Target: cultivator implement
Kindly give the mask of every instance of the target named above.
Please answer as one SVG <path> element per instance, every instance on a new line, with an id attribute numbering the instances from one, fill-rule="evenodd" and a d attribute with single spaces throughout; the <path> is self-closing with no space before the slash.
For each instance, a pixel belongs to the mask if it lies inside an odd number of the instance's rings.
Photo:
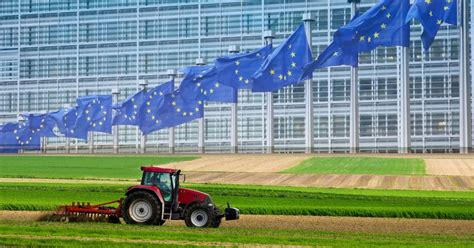
<path id="1" fill-rule="evenodd" d="M 121 209 L 123 198 L 121 199 L 104 203 L 93 205 L 89 203 L 81 202 L 74 202 L 70 205 L 59 206 L 55 213 L 52 214 L 48 219 L 49 221 L 58 222 L 99 222 L 120 223 Z M 109 206 L 116 203 L 118 203 L 118 207 Z"/>

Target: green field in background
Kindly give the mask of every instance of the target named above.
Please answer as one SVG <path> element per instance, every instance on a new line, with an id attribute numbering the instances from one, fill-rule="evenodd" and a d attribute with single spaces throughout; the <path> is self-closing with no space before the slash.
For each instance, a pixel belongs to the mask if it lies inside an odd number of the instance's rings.
<path id="1" fill-rule="evenodd" d="M 74 156 L 35 156 L 25 155 L 23 156 L 0 156 L 0 177 L 44 178 L 125 178 L 140 179 L 142 174 L 140 167 L 144 165 L 161 165 L 173 162 L 187 161 L 195 159 L 198 157 L 186 156 L 152 156 L 148 155 L 144 156 L 136 156 L 132 155 L 128 156 L 119 155 L 111 156 L 105 156 L 101 155 L 97 156 L 84 155 Z"/>
<path id="2" fill-rule="evenodd" d="M 240 209 L 243 214 L 310 215 L 333 216 L 389 217 L 420 218 L 462 219 L 474 219 L 474 192 L 407 191 L 378 190 L 326 189 L 282 187 L 218 185 L 204 184 L 187 184 L 188 187 L 208 193 L 220 208 L 224 207 L 227 202 Z M 0 210 L 53 210 L 56 206 L 76 202 L 101 203 L 117 199 L 124 196 L 127 185 L 73 184 L 23 183 L 0 183 Z"/>
<path id="3" fill-rule="evenodd" d="M 7 246 L 15 246 L 36 247 L 40 246 L 95 247 L 155 247 L 166 244 L 166 242 L 176 242 L 167 245 L 176 246 L 178 242 L 187 247 L 199 247 L 208 245 L 219 246 L 223 245 L 238 246 L 245 244 L 247 247 L 281 245 L 296 246 L 349 247 L 472 247 L 474 237 L 458 235 L 459 236 L 434 234 L 387 234 L 365 233 L 334 232 L 311 230 L 286 230 L 226 227 L 203 229 L 197 229 L 178 226 L 141 226 L 100 223 L 72 223 L 18 222 L 0 221 L 0 244 Z M 160 241 L 164 244 L 154 243 Z"/>
<path id="4" fill-rule="evenodd" d="M 387 175 L 425 175 L 425 164 L 423 159 L 409 158 L 396 158 L 362 157 L 313 157 L 296 166 L 283 171 L 284 173 L 307 174 L 364 174 Z"/>

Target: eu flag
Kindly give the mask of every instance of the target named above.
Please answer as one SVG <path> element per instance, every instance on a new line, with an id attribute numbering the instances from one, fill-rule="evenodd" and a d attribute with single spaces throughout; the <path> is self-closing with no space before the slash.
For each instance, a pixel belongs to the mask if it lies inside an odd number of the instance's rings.
<path id="1" fill-rule="evenodd" d="M 145 101 L 145 92 L 142 90 L 129 97 L 128 98 L 114 106 L 113 107 L 115 114 L 113 118 L 113 125 L 138 125 L 138 113 L 140 109 Z"/>
<path id="2" fill-rule="evenodd" d="M 47 114 L 26 114 L 25 117 L 25 121 L 32 134 L 38 135 L 41 137 L 55 137 L 57 136 L 54 131 L 55 126 L 56 128 L 56 123 L 54 119 L 50 116 Z"/>
<path id="3" fill-rule="evenodd" d="M 271 53 L 265 60 L 262 65 L 253 76 L 252 92 L 268 92 L 275 91 L 289 85 L 300 83 L 300 77 L 303 72 L 303 67 L 312 61 L 312 55 L 310 46 L 308 42 L 304 27 L 302 23 L 291 36 L 290 36 Z"/>
<path id="4" fill-rule="evenodd" d="M 335 66 L 346 65 L 354 67 L 358 67 L 358 53 L 353 51 L 345 51 L 338 45 L 333 42 L 320 54 L 316 60 L 304 67 L 304 71 L 301 77 L 302 80 L 306 78 L 311 77 L 312 72 L 316 69 Z"/>
<path id="5" fill-rule="evenodd" d="M 72 108 L 61 109 L 57 111 L 49 113 L 48 114 L 51 118 L 55 120 L 58 129 L 60 133 L 64 135 L 65 137 L 76 138 L 87 140 L 87 135 L 89 129 L 87 125 L 84 125 L 84 121 L 78 125 L 78 121 L 79 111 L 77 106 Z"/>
<path id="6" fill-rule="evenodd" d="M 160 125 L 160 117 L 162 114 L 161 107 L 163 106 L 165 95 L 173 92 L 174 88 L 174 81 L 170 81 L 165 83 L 151 89 L 144 94 L 144 103 L 140 109 L 138 113 L 138 125 L 143 134 L 147 134 L 157 129 L 155 128 Z"/>
<path id="7" fill-rule="evenodd" d="M 455 25 L 457 24 L 457 0 L 416 0 L 414 4 L 411 7 L 406 18 L 407 23 L 412 19 L 416 19 L 422 24 L 423 28 L 423 32 L 421 36 L 422 41 L 424 49 L 428 50 L 435 38 L 440 26 L 444 23 Z"/>
<path id="8" fill-rule="evenodd" d="M 216 59 L 215 64 L 217 72 L 218 81 L 225 85 L 232 87 L 236 89 L 252 89 L 252 77 L 258 68 L 260 68 L 266 57 L 271 53 L 272 49 L 272 45 L 268 45 L 261 48 L 257 49 L 249 53 L 241 53 L 220 58 Z"/>
<path id="9" fill-rule="evenodd" d="M 11 123 L 5 123 L 1 125 L 0 126 L 0 153 L 17 153 L 19 148 L 18 143 L 16 137 L 13 132 L 18 127 L 18 123 L 14 123 L 10 122 Z"/>
<path id="10" fill-rule="evenodd" d="M 181 89 L 177 89 L 177 90 L 171 93 L 165 95 L 163 103 L 159 111 L 158 118 L 155 125 L 149 127 L 148 126 L 146 130 L 142 129 L 145 134 L 165 128 L 169 128 L 177 126 L 181 124 L 190 122 L 196 119 L 203 117 L 203 101 L 191 96 L 189 92 L 185 92 Z"/>
<path id="11" fill-rule="evenodd" d="M 76 124 L 76 128 L 82 129 L 84 128 L 90 131 L 100 132 L 111 133 L 112 121 L 112 95 L 100 95 L 98 96 L 84 96 L 77 99 L 77 104 L 78 114 Z"/>
<path id="12" fill-rule="evenodd" d="M 379 46 L 400 46 L 409 47 L 409 25 L 406 24 L 405 21 L 409 6 L 409 0 L 381 0 L 364 13 L 336 31 L 334 35 L 334 42 L 341 47 L 345 51 L 355 46 L 356 51 L 361 52 L 372 50 Z"/>
<path id="13" fill-rule="evenodd" d="M 0 145 L 3 150 L 15 152 L 15 150 L 19 149 L 36 150 L 40 149 L 40 136 L 32 132 L 32 130 L 28 127 L 28 123 L 27 121 L 19 123 L 9 123 L 3 126 L 0 138 Z"/>
<path id="14" fill-rule="evenodd" d="M 186 67 L 183 71 L 185 75 L 179 87 L 181 89 L 183 97 L 187 98 L 190 97 L 189 100 L 196 99 L 203 101 L 227 102 L 233 103 L 237 102 L 237 90 L 230 86 L 221 83 L 218 77 L 216 66 L 211 65 L 207 65 L 203 66 L 192 66 Z"/>

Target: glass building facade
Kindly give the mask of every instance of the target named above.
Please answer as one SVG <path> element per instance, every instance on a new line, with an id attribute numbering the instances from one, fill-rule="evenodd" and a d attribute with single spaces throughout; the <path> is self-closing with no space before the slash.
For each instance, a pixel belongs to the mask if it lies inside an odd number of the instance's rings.
<path id="1" fill-rule="evenodd" d="M 242 51 L 249 51 L 263 45 L 263 30 L 272 30 L 275 34 L 274 44 L 277 45 L 295 29 L 302 19 L 303 13 L 310 12 L 315 20 L 312 25 L 312 47 L 315 58 L 331 42 L 333 33 L 350 19 L 350 4 L 345 0 L 105 0 L 1 0 L 0 5 L 0 122 L 14 121 L 19 113 L 53 111 L 74 103 L 77 96 L 100 94 L 110 94 L 112 88 L 119 87 L 119 101 L 137 91 L 140 83 L 146 82 L 152 87 L 168 80 L 167 70 L 193 65 L 199 56 L 210 64 L 217 56 L 227 55 L 229 46 L 238 45 Z M 411 25 L 410 69 L 411 125 L 412 147 L 415 152 L 450 152 L 459 150 L 459 32 L 457 27 L 443 25 L 429 52 L 423 52 L 420 38 L 421 26 Z M 397 152 L 399 128 L 400 48 L 391 47 L 360 54 L 359 80 L 360 126 L 360 150 L 368 152 Z M 316 71 L 313 78 L 314 120 L 314 152 L 349 152 L 349 129 L 350 67 L 335 67 Z M 275 152 L 302 152 L 305 148 L 305 112 L 304 85 L 297 85 L 282 89 L 273 95 Z M 239 94 L 238 111 L 238 143 L 240 152 L 263 152 L 265 148 L 266 99 L 263 94 L 241 90 Z M 230 104 L 208 103 L 205 108 L 205 152 L 228 152 L 230 147 Z M 196 121 L 175 128 L 176 152 L 197 152 L 198 125 Z M 119 126 L 119 142 L 121 151 L 134 151 L 139 145 L 139 134 L 135 127 Z M 147 136 L 147 151 L 152 152 L 168 151 L 168 130 L 162 130 Z M 112 147 L 112 135 L 94 133 L 94 146 L 105 151 Z M 48 138 L 48 149 L 61 151 L 67 141 L 63 138 Z M 87 149 L 87 145 L 82 141 L 71 140 L 72 149 Z M 376 0 L 363 0 L 359 8 L 365 10 L 374 4 Z"/>

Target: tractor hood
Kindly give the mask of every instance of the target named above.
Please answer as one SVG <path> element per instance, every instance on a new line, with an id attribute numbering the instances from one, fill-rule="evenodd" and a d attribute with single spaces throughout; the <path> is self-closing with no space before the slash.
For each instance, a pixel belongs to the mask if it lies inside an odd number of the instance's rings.
<path id="1" fill-rule="evenodd" d="M 212 201 L 209 195 L 205 193 L 196 190 L 184 188 L 180 188 L 179 190 L 178 199 L 179 197 L 179 202 L 183 204 L 187 204 L 198 201 L 201 202 L 205 202 L 212 203 Z"/>

